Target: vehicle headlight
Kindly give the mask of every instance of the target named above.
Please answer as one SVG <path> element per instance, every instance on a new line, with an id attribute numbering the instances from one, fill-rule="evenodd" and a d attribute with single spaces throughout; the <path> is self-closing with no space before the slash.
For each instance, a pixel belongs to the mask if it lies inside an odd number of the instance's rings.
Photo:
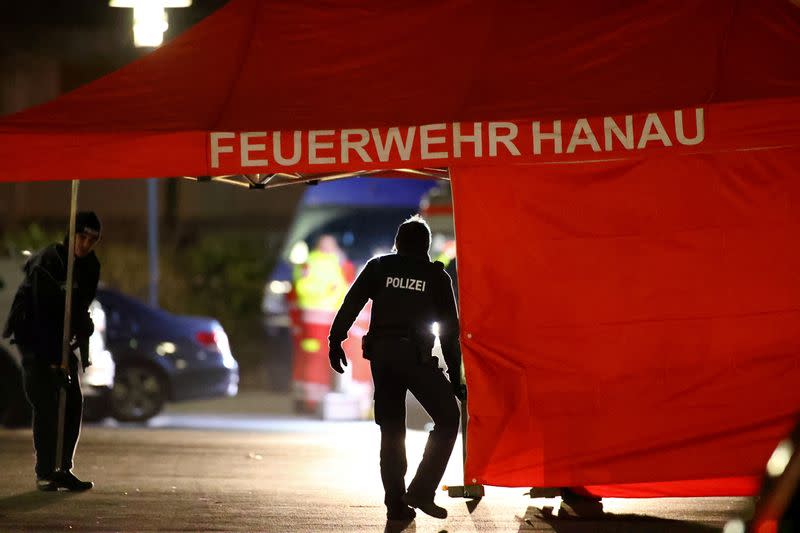
<path id="1" fill-rule="evenodd" d="M 101 304 L 97 300 L 93 300 L 89 307 L 89 311 L 92 322 L 94 326 L 94 331 L 89 340 L 90 357 L 94 357 L 95 354 L 102 352 L 105 348 L 106 314 Z"/>
<path id="2" fill-rule="evenodd" d="M 232 354 L 229 343 L 228 337 L 221 326 L 216 326 L 213 328 L 214 332 L 214 336 L 218 350 L 219 350 L 222 356 L 222 361 L 224 366 L 229 369 L 233 369 L 238 367 L 238 365 Z"/>
<path id="3" fill-rule="evenodd" d="M 304 241 L 297 241 L 292 247 L 289 256 L 289 260 L 292 264 L 299 265 L 304 263 L 307 261 L 309 254 L 309 249 L 308 244 Z"/>
<path id="4" fill-rule="evenodd" d="M 281 295 L 286 294 L 290 291 L 292 287 L 291 282 L 287 281 L 274 280 L 269 283 L 269 291 L 274 294 L 278 294 Z"/>
<path id="5" fill-rule="evenodd" d="M 115 365 L 111 353 L 107 350 L 98 351 L 91 351 L 91 360 L 92 364 L 85 370 L 82 381 L 83 384 L 94 387 L 112 387 L 114 382 L 115 370 Z"/>
<path id="6" fill-rule="evenodd" d="M 106 314 L 101 304 L 95 299 L 90 305 L 89 310 L 92 321 L 94 325 L 94 331 L 89 340 L 89 356 L 92 364 L 86 370 L 83 376 L 82 383 L 89 386 L 96 387 L 109 387 L 113 386 L 115 371 L 115 365 L 111 354 L 106 348 L 105 342 L 106 322 Z"/>

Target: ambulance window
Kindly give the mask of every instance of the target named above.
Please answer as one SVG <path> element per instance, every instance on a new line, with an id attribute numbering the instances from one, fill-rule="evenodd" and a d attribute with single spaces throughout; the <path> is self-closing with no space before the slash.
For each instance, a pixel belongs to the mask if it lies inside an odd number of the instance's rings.
<path id="1" fill-rule="evenodd" d="M 393 241 L 398 225 L 415 212 L 409 209 L 387 208 L 378 209 L 360 209 L 350 213 L 343 214 L 317 228 L 309 234 L 308 243 L 313 247 L 321 235 L 332 235 L 349 259 L 358 263 L 365 262 L 376 253 L 388 253 L 393 245 Z"/>

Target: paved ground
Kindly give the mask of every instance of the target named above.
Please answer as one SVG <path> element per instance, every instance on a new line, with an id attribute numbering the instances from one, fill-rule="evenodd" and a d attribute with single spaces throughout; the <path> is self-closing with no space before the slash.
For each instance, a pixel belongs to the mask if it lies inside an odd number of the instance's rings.
<path id="1" fill-rule="evenodd" d="M 400 527 L 385 522 L 381 488 L 377 467 L 378 431 L 374 423 L 325 422 L 283 415 L 285 397 L 245 396 L 237 400 L 177 405 L 146 427 L 108 424 L 86 426 L 78 450 L 76 474 L 94 480 L 97 488 L 84 494 L 49 494 L 33 491 L 30 433 L 26 430 L 0 430 L 0 531 L 231 531 L 308 532 L 401 531 Z M 543 517 L 539 508 L 558 505 L 558 500 L 529 499 L 522 489 L 488 488 L 486 497 L 477 506 L 442 495 L 437 498 L 451 513 L 444 522 L 423 515 L 401 530 L 425 532 L 458 532 L 541 531 L 570 532 L 643 531 L 688 532 L 720 531 L 727 520 L 751 512 L 748 499 L 718 498 L 714 499 L 606 500 L 607 517 L 597 520 L 554 519 Z M 412 466 L 420 456 L 425 437 L 424 431 L 411 431 L 407 440 Z M 456 453 L 443 481 L 460 485 L 461 469 Z"/>

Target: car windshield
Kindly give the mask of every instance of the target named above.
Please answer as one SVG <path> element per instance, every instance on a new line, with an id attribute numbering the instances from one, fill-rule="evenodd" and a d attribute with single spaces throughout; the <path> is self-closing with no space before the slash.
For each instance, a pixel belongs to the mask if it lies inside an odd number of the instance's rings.
<path id="1" fill-rule="evenodd" d="M 97 298 L 102 305 L 117 308 L 124 307 L 127 313 L 136 315 L 142 317 L 152 317 L 155 321 L 167 318 L 168 314 L 165 310 L 152 307 L 141 301 L 129 295 L 111 289 L 103 288 L 98 288 L 97 293 Z"/>
<path id="2" fill-rule="evenodd" d="M 330 235 L 336 238 L 337 242 L 350 260 L 357 264 L 364 263 L 376 254 L 389 252 L 392 247 L 394 238 L 398 225 L 418 211 L 410 208 L 376 208 L 356 207 L 344 208 L 340 206 L 319 206 L 305 209 L 290 231 L 283 257 L 288 260 L 291 247 L 300 240 L 304 241 L 312 248 L 321 235 Z"/>

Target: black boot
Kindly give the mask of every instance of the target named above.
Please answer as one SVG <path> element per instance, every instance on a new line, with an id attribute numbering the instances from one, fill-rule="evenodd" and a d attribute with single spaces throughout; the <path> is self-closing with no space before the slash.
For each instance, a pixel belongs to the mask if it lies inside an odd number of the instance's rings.
<path id="1" fill-rule="evenodd" d="M 77 492 L 89 490 L 95 485 L 90 481 L 83 481 L 76 477 L 71 471 L 67 470 L 68 471 L 58 471 L 53 473 L 51 479 L 58 489 L 64 489 L 68 491 L 75 491 Z"/>
<path id="2" fill-rule="evenodd" d="M 603 508 L 602 499 L 592 495 L 578 493 L 567 487 L 562 488 L 562 504 L 559 511 L 559 515 L 571 516 L 587 518 L 599 517 L 603 515 Z"/>
<path id="3" fill-rule="evenodd" d="M 430 516 L 441 519 L 447 518 L 448 513 L 446 509 L 435 504 L 432 498 L 430 499 L 425 499 L 419 498 L 411 494 L 405 494 L 402 499 L 408 506 L 419 509 Z"/>
<path id="4" fill-rule="evenodd" d="M 48 492 L 57 491 L 58 487 L 52 478 L 52 475 L 48 476 L 37 476 L 36 485 L 37 490 L 44 492 Z"/>
<path id="5" fill-rule="evenodd" d="M 569 503 L 577 502 L 581 503 L 592 502 L 596 503 L 601 501 L 602 498 L 588 493 L 584 490 L 578 491 L 568 487 L 561 487 L 561 495 L 563 500 Z"/>
<path id="6" fill-rule="evenodd" d="M 416 516 L 415 510 L 405 505 L 401 507 L 391 508 L 387 509 L 387 520 L 398 521 L 409 521 L 413 520 Z"/>

